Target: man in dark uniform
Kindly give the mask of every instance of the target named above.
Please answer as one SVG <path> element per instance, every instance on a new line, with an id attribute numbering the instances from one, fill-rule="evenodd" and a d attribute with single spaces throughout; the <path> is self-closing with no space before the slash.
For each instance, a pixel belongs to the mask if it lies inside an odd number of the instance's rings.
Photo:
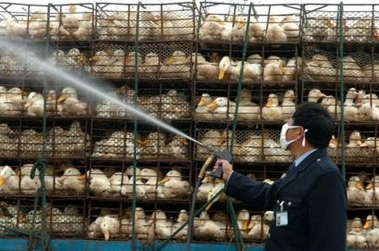
<path id="1" fill-rule="evenodd" d="M 226 183 L 226 194 L 251 205 L 258 210 L 273 210 L 275 219 L 271 224 L 269 233 L 266 243 L 265 250 L 270 251 L 345 251 L 347 211 L 346 187 L 339 170 L 335 164 L 327 155 L 327 147 L 334 131 L 334 122 L 329 113 L 318 103 L 306 102 L 299 105 L 289 121 L 282 128 L 280 141 L 282 149 L 288 149 L 296 160 L 290 167 L 285 176 L 270 185 L 266 183 L 251 180 L 246 176 L 233 171 L 233 167 L 228 161 L 220 159 L 216 162 L 215 167 L 223 166 L 223 178 Z"/>

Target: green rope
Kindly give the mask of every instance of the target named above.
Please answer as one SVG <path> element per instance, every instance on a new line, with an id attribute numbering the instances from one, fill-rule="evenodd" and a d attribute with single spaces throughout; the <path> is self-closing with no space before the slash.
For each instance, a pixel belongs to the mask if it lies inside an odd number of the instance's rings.
<path id="1" fill-rule="evenodd" d="M 180 227 L 175 230 L 177 231 L 172 232 L 170 236 L 158 247 L 154 250 L 158 251 L 165 247 L 168 243 L 168 242 L 174 238 L 176 234 L 180 232 L 185 226 L 189 225 L 191 219 L 189 218 L 188 220 L 183 223 Z M 219 191 L 213 196 L 203 205 L 195 212 L 194 211 L 193 216 L 197 216 L 198 215 L 209 205 L 214 201 L 215 201 L 217 197 L 221 195 L 224 191 L 225 190 L 224 188 Z M 188 231 L 192 231 L 193 230 L 188 228 Z"/>
<path id="2" fill-rule="evenodd" d="M 136 224 L 135 213 L 137 205 L 136 177 L 137 159 L 136 155 L 137 155 L 137 144 L 138 125 L 137 118 L 135 115 L 133 122 L 133 129 L 134 141 L 133 152 L 134 156 L 133 161 L 133 191 L 132 210 L 133 214 L 132 221 L 132 250 L 136 250 L 136 244 L 138 240 L 136 233 Z M 140 7 L 145 8 L 141 2 L 138 2 L 137 9 L 136 31 L 134 52 L 134 61 L 135 65 L 134 72 L 134 91 L 135 89 L 134 98 L 134 106 L 137 106 L 137 101 L 138 85 L 139 81 L 138 76 L 138 55 L 139 41 L 138 42 L 139 33 Z"/>
<path id="3" fill-rule="evenodd" d="M 246 25 L 247 25 L 245 32 L 241 61 L 241 67 L 239 75 L 237 92 L 236 103 L 232 128 L 232 136 L 230 142 L 230 146 L 229 150 L 232 155 L 234 141 L 237 125 L 238 107 L 239 109 L 240 98 L 242 86 L 244 70 L 245 61 L 246 57 L 248 42 L 248 36 L 250 20 L 250 15 L 247 16 L 247 21 Z M 242 237 L 241 237 L 237 219 L 233 204 L 230 198 L 227 198 L 227 206 L 230 217 L 233 227 L 235 243 L 238 250 L 242 250 L 244 245 Z M 253 3 L 249 3 L 249 14 L 255 11 Z"/>
<path id="4" fill-rule="evenodd" d="M 31 180 L 35 178 L 36 172 L 38 169 L 40 184 L 40 186 L 36 193 L 35 198 L 33 210 L 33 215 L 32 219 L 31 230 L 29 234 L 28 249 L 26 250 L 31 250 L 33 243 L 33 238 L 35 238 L 34 227 L 35 222 L 36 218 L 36 213 L 38 209 L 39 199 L 41 199 L 40 212 L 41 210 L 41 232 L 40 237 L 42 244 L 43 250 L 52 250 L 49 244 L 50 238 L 48 231 L 47 224 L 47 207 L 46 196 L 45 179 L 45 175 L 47 163 L 46 157 L 47 131 L 47 80 L 45 76 L 44 81 L 44 87 L 43 94 L 44 100 L 43 107 L 44 111 L 43 116 L 42 136 L 43 140 L 39 158 L 37 160 L 33 165 L 30 175 Z M 47 27 L 45 33 L 45 54 L 47 57 L 49 50 L 49 45 L 48 41 L 49 35 L 49 23 L 47 23 Z M 48 6 L 47 16 L 50 16 L 50 7 L 56 9 L 53 5 L 49 3 Z"/>
<path id="5" fill-rule="evenodd" d="M 339 36 L 339 56 L 340 70 L 339 74 L 340 78 L 340 94 L 341 106 L 340 131 L 341 133 L 340 138 L 342 142 L 341 149 L 341 171 L 343 179 L 346 180 L 346 167 L 345 150 L 346 144 L 344 138 L 345 140 L 345 134 L 344 111 L 344 105 L 343 105 L 345 89 L 344 80 L 344 71 L 343 69 L 344 63 L 342 59 L 344 54 L 344 35 L 343 30 L 344 32 L 343 17 L 343 2 L 341 2 L 339 6 L 338 18 Z"/>

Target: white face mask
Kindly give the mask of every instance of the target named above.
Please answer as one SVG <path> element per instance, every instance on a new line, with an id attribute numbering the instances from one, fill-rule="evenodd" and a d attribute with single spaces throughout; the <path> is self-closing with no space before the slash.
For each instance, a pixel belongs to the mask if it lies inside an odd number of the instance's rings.
<path id="1" fill-rule="evenodd" d="M 292 143 L 298 140 L 299 139 L 295 139 L 288 141 L 286 139 L 286 134 L 289 128 L 290 129 L 300 128 L 302 126 L 291 126 L 287 124 L 289 123 L 285 123 L 282 127 L 280 137 L 280 143 L 281 147 L 283 150 L 287 150 L 288 146 Z M 305 133 L 304 136 L 303 144 L 305 144 Z"/>

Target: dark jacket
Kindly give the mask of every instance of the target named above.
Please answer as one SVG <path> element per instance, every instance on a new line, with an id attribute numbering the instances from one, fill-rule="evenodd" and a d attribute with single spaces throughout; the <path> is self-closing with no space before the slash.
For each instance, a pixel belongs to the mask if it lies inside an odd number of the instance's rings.
<path id="1" fill-rule="evenodd" d="M 274 219 L 276 219 L 276 214 L 280 211 L 280 202 L 284 201 L 282 210 L 287 212 L 288 222 L 287 226 L 276 226 L 276 220 L 272 222 L 270 227 L 269 236 L 266 241 L 265 251 L 345 251 L 346 235 L 347 208 L 346 189 L 345 184 L 337 167 L 327 155 L 326 149 L 318 149 L 301 162 L 298 166 L 289 170 L 284 178 L 277 180 L 274 184 L 270 185 L 260 182 L 252 182 L 250 178 L 237 172 L 233 172 L 227 184 L 225 191 L 227 195 L 249 204 L 259 210 L 275 210 Z"/>

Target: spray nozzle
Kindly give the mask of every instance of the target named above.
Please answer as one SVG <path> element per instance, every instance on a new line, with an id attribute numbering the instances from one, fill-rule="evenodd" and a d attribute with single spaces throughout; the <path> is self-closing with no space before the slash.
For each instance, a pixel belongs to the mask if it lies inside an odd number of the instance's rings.
<path id="1" fill-rule="evenodd" d="M 230 164 L 231 163 L 233 162 L 233 158 L 229 151 L 225 150 L 221 150 L 223 151 L 213 152 L 212 155 L 207 159 L 208 161 L 211 157 L 211 160 L 208 165 L 217 157 L 218 158 L 227 160 Z M 222 171 L 222 166 L 218 166 L 220 167 L 217 167 L 216 171 L 212 172 L 207 172 L 207 175 L 212 177 L 213 178 L 222 179 L 223 169 Z"/>

